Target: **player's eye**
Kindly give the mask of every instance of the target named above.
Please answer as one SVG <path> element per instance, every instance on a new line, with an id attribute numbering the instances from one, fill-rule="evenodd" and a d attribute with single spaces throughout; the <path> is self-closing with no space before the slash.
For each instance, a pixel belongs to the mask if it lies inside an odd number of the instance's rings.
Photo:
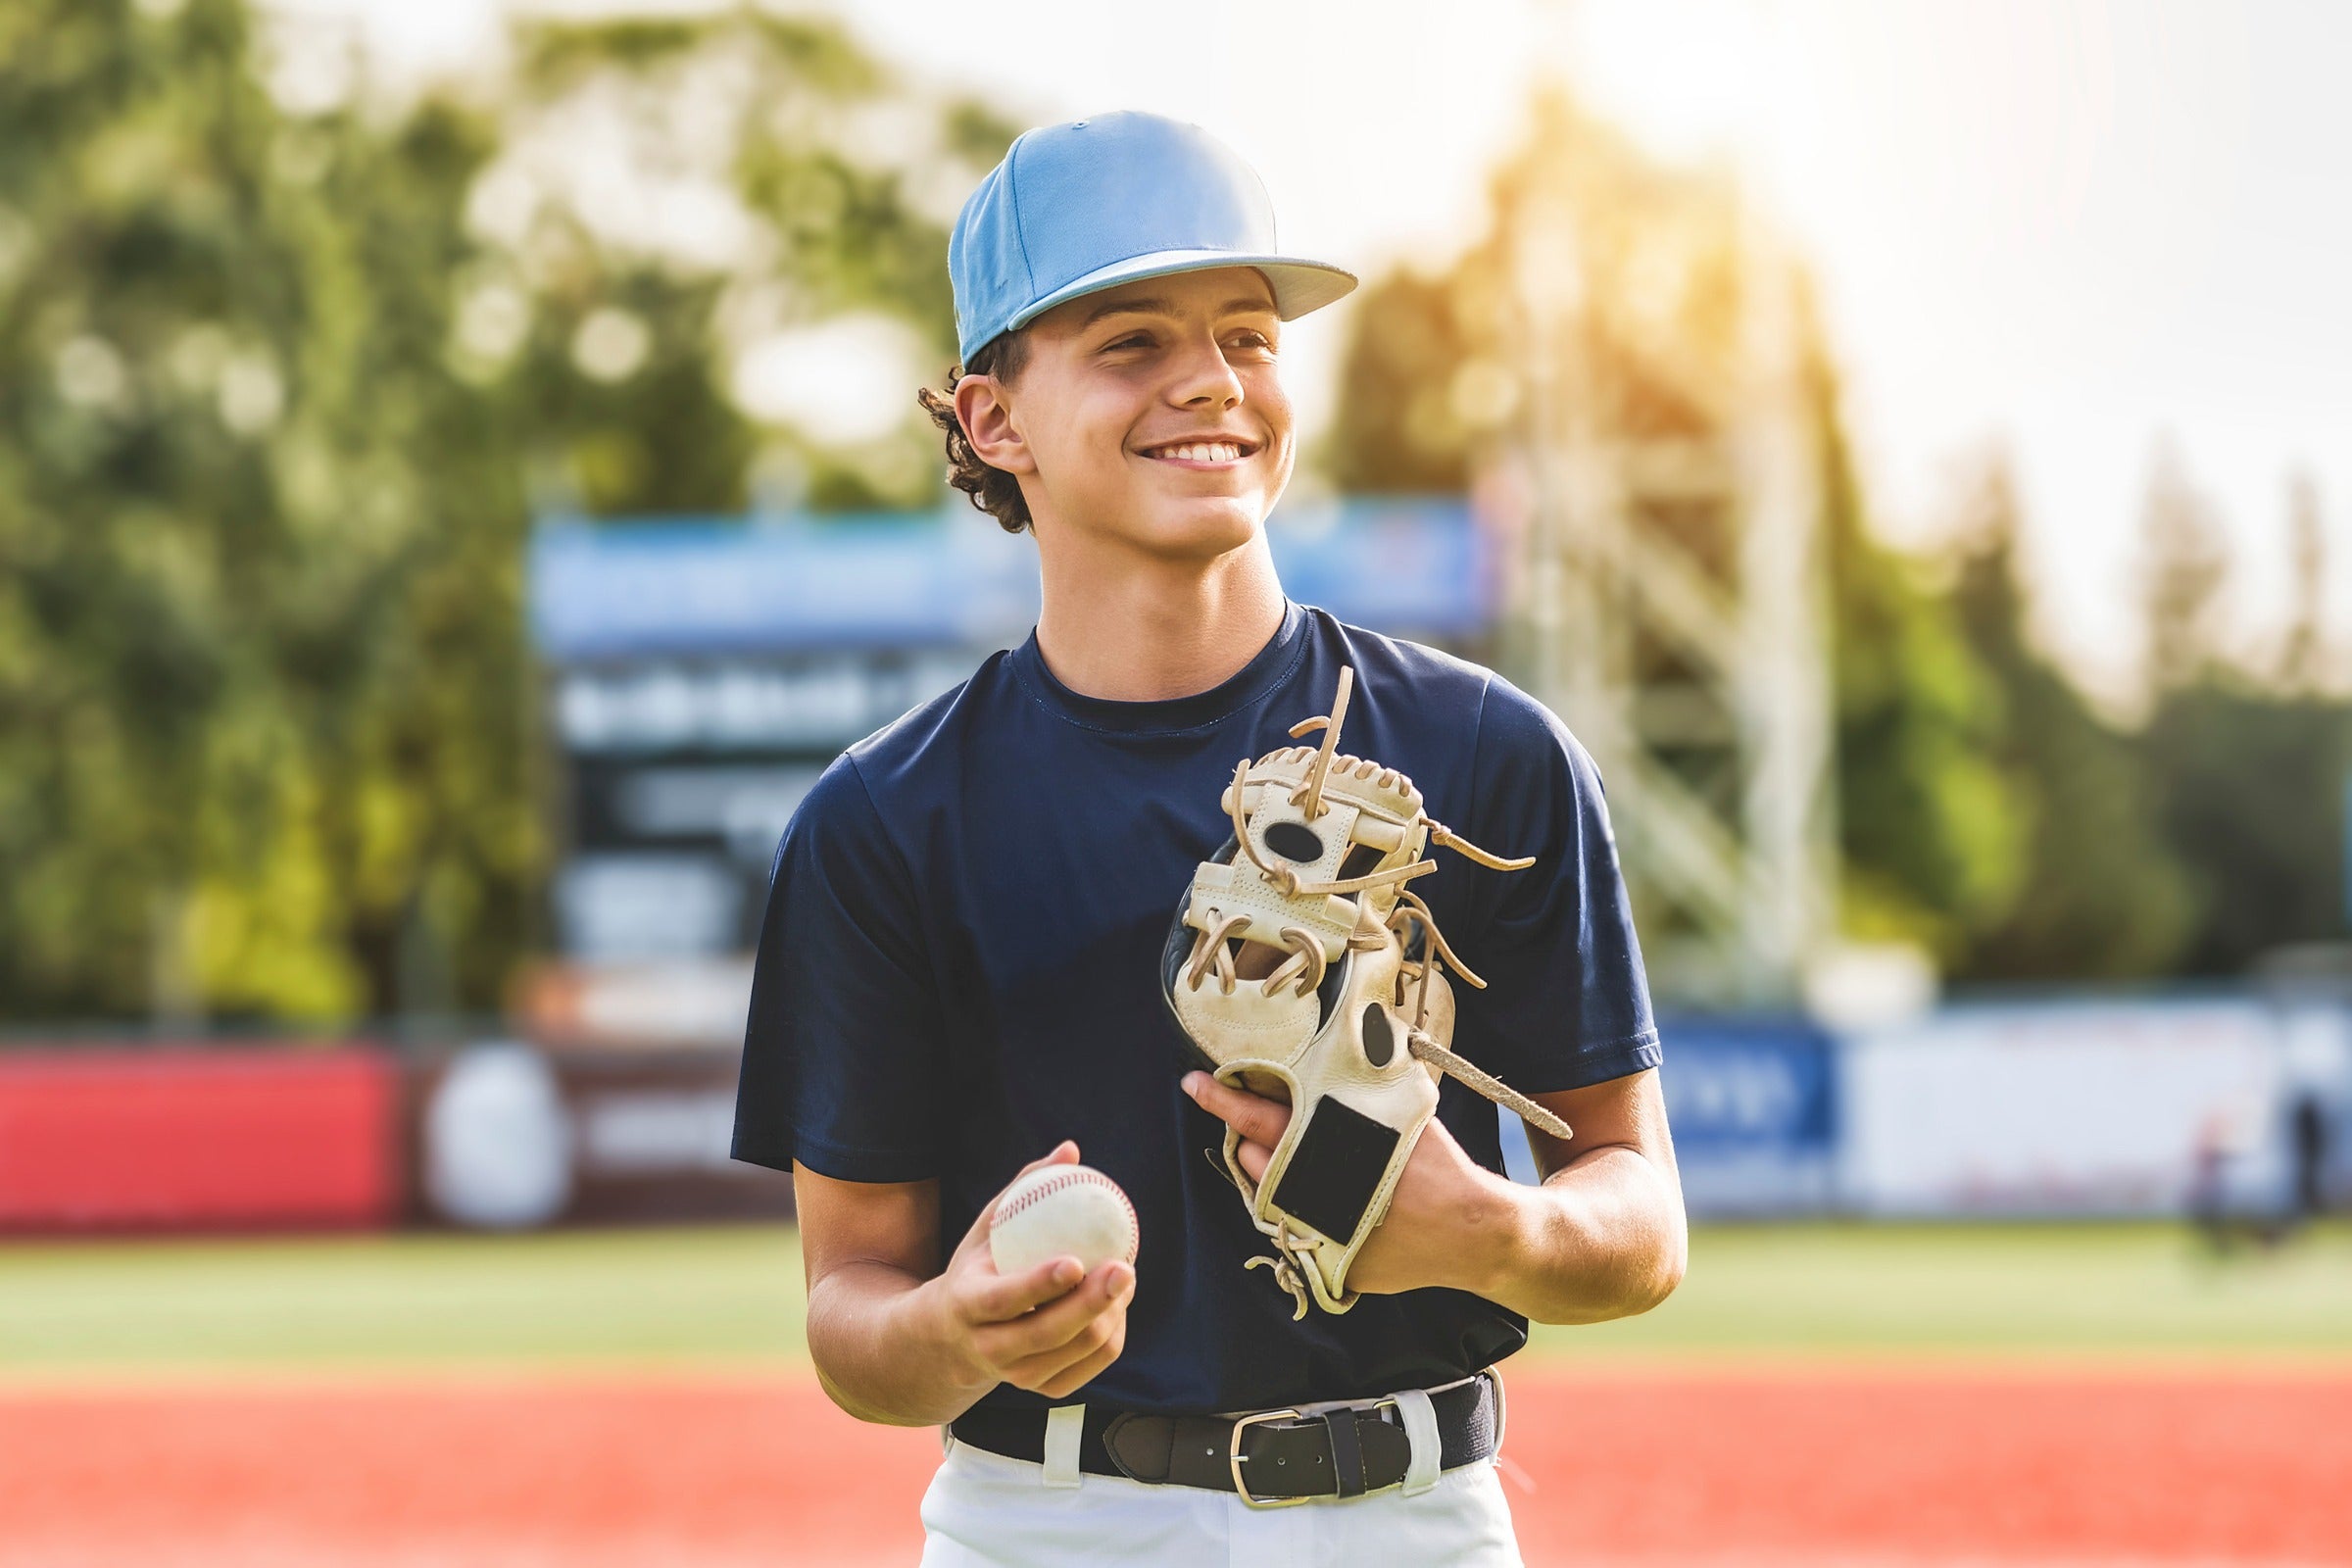
<path id="1" fill-rule="evenodd" d="M 1148 332 L 1134 332 L 1105 345 L 1105 352 L 1123 349 L 1150 347 L 1152 340 Z"/>

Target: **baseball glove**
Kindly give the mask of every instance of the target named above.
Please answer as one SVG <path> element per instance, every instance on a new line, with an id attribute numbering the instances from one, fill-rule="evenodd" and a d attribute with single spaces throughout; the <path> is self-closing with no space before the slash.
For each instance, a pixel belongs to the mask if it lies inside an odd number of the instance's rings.
<path id="1" fill-rule="evenodd" d="M 1447 947 L 1426 904 L 1405 885 L 1438 867 L 1424 853 L 1432 840 L 1494 870 L 1521 870 L 1534 861 L 1493 857 L 1427 815 L 1421 792 L 1398 770 L 1335 752 L 1354 674 L 1343 666 L 1331 712 L 1295 725 L 1292 737 L 1322 731 L 1319 745 L 1287 747 L 1239 765 L 1221 800 L 1234 833 L 1215 858 L 1200 864 L 1170 932 L 1160 967 L 1163 996 L 1202 1062 L 1220 1081 L 1290 1103 L 1294 1111 L 1261 1181 L 1252 1181 L 1238 1159 L 1240 1134 L 1226 1130 L 1221 1162 L 1274 1251 L 1245 1266 L 1266 1265 L 1304 1318 L 1310 1302 L 1331 1313 L 1347 1312 L 1358 1298 L 1346 1287 L 1348 1267 L 1386 1214 L 1396 1183 L 1439 1100 L 1439 1074 L 1448 1073 L 1560 1140 L 1571 1136 L 1563 1121 L 1449 1051 L 1455 1009 L 1446 968 L 1476 988 L 1485 985 Z"/>

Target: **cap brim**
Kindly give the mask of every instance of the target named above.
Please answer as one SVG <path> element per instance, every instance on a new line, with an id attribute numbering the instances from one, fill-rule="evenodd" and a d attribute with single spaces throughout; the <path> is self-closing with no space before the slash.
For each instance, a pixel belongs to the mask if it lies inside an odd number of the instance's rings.
<path id="1" fill-rule="evenodd" d="M 1016 330 L 1063 302 L 1109 287 L 1144 278 L 1223 268 L 1255 268 L 1266 276 L 1273 290 L 1279 318 L 1291 320 L 1343 298 L 1358 285 L 1357 275 L 1335 266 L 1294 257 L 1247 254 L 1218 250 L 1155 251 L 1110 264 L 1062 286 L 1017 315 L 1003 330 Z"/>

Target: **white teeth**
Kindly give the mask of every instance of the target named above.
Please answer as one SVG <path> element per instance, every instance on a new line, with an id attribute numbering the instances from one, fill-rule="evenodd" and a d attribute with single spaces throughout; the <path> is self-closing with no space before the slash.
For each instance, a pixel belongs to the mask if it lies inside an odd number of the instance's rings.
<path id="1" fill-rule="evenodd" d="M 1243 452 L 1237 443 L 1193 443 L 1162 449 L 1164 455 L 1178 460 L 1196 462 L 1224 462 L 1239 461 Z"/>

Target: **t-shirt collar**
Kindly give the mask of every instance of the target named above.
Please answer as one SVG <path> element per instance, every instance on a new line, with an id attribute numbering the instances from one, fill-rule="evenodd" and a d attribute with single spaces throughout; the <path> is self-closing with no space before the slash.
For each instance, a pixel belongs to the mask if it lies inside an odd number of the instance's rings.
<path id="1" fill-rule="evenodd" d="M 1168 735 L 1204 729 L 1254 704 L 1285 681 L 1306 647 L 1306 611 L 1286 596 L 1283 622 L 1269 641 L 1238 672 L 1203 692 L 1158 701 L 1121 701 L 1087 696 L 1071 690 L 1052 673 L 1039 651 L 1035 630 L 1009 657 L 1013 670 L 1044 706 L 1072 722 L 1095 729 L 1134 735 Z"/>

